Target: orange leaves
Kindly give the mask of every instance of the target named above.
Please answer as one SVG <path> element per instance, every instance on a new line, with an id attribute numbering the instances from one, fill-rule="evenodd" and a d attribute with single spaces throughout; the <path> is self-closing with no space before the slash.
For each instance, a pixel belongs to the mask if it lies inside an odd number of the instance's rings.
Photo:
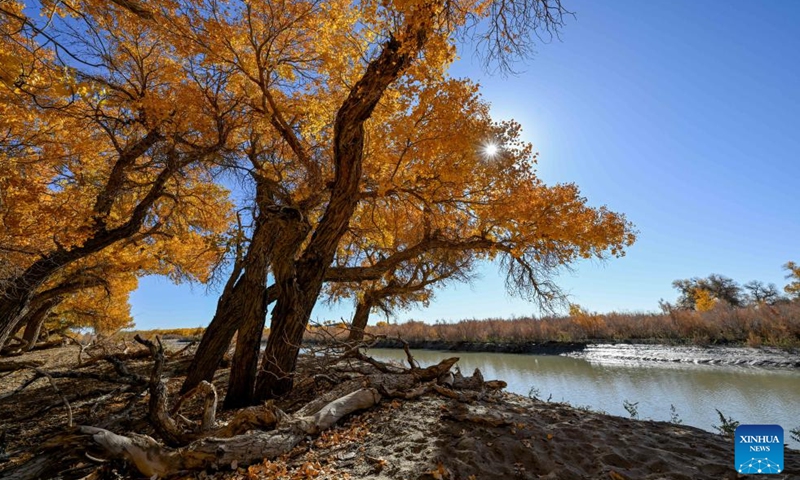
<path id="1" fill-rule="evenodd" d="M 448 479 L 453 478 L 452 470 L 450 470 L 441 463 L 439 463 L 436 468 L 428 472 L 434 479 L 439 480 L 444 480 Z"/>
<path id="2" fill-rule="evenodd" d="M 322 432 L 318 438 L 314 442 L 314 446 L 318 448 L 328 448 L 336 446 L 341 446 L 350 443 L 362 443 L 369 433 L 368 425 L 354 420 L 350 425 L 343 427 L 337 427 L 333 429 Z"/>

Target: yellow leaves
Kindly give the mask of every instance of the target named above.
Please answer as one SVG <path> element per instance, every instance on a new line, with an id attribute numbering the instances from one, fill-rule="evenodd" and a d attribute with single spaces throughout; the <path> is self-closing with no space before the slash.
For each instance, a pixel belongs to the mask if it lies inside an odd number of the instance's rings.
<path id="1" fill-rule="evenodd" d="M 709 311 L 713 309 L 717 303 L 717 300 L 709 290 L 702 288 L 698 288 L 694 290 L 695 302 L 695 310 L 702 312 Z"/>
<path id="2" fill-rule="evenodd" d="M 785 278 L 791 281 L 783 288 L 785 292 L 792 297 L 796 298 L 800 298 L 800 265 L 792 261 L 790 261 L 782 266 L 788 272 Z"/>
<path id="3" fill-rule="evenodd" d="M 579 305 L 574 303 L 570 303 L 569 306 L 569 315 L 572 317 L 581 317 L 586 316 L 589 314 Z"/>

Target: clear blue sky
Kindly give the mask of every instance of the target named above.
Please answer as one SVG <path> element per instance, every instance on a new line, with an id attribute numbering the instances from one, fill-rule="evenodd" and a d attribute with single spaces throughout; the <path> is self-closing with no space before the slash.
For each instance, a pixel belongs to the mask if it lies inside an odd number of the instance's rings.
<path id="1" fill-rule="evenodd" d="M 577 13 L 564 29 L 560 41 L 539 45 L 536 56 L 517 68 L 525 71 L 514 77 L 487 75 L 466 49 L 452 74 L 478 80 L 496 118 L 514 118 L 523 125 L 525 136 L 541 154 L 537 172 L 546 183 L 575 182 L 593 205 L 607 205 L 613 210 L 625 213 L 641 234 L 625 258 L 577 264 L 557 279 L 573 300 L 591 311 L 655 311 L 659 299 L 675 300 L 672 280 L 719 273 L 743 283 L 755 279 L 785 285 L 781 264 L 800 257 L 800 2 L 789 0 L 757 2 L 738 0 L 618 0 L 611 2 L 564 0 L 566 6 Z M 428 321 L 536 315 L 535 306 L 507 296 L 495 266 L 487 265 L 474 285 L 441 289 L 430 308 L 397 313 L 396 321 L 412 318 Z M 205 326 L 213 315 L 217 294 L 206 295 L 203 286 L 177 287 L 162 279 L 146 278 L 132 297 L 132 311 L 138 328 Z M 317 307 L 312 318 L 321 320 L 350 317 L 353 305 L 345 304 L 333 309 Z"/>

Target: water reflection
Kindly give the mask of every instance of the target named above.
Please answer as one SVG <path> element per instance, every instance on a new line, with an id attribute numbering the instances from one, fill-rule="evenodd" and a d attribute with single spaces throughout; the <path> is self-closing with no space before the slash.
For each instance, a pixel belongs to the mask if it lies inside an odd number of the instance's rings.
<path id="1" fill-rule="evenodd" d="M 784 427 L 786 442 L 794 448 L 800 448 L 800 443 L 791 439 L 788 430 L 800 426 L 800 371 L 793 369 L 772 369 L 736 366 L 717 366 L 680 363 L 631 362 L 598 363 L 570 357 L 463 352 L 413 351 L 415 358 L 424 366 L 436 363 L 444 358 L 459 356 L 459 366 L 464 374 L 471 374 L 474 368 L 480 368 L 486 379 L 501 379 L 508 382 L 508 391 L 526 395 L 534 388 L 544 400 L 552 395 L 552 401 L 563 401 L 620 416 L 629 416 L 623 406 L 623 401 L 638 402 L 639 418 L 668 421 L 670 417 L 670 405 L 674 404 L 682 423 L 711 431 L 720 422 L 715 409 L 743 423 L 760 424 L 778 424 Z M 406 356 L 401 350 L 373 349 L 367 353 L 378 359 L 404 361 Z"/>

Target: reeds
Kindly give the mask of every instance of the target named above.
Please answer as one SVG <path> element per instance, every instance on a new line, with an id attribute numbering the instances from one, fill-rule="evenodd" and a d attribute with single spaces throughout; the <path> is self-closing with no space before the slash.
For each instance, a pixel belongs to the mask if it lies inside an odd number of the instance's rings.
<path id="1" fill-rule="evenodd" d="M 485 342 L 499 343 L 613 341 L 634 341 L 679 344 L 737 344 L 753 346 L 773 346 L 787 348 L 800 346 L 800 302 L 788 302 L 771 306 L 765 305 L 735 308 L 721 304 L 706 312 L 674 309 L 665 313 L 621 313 L 595 314 L 582 312 L 572 316 L 550 316 L 541 318 L 485 319 L 481 320 L 473 319 L 450 323 L 439 322 L 432 324 L 416 321 L 394 324 L 381 323 L 367 328 L 367 334 L 402 338 L 407 341 Z M 330 332 L 337 336 L 339 332 Z"/>

